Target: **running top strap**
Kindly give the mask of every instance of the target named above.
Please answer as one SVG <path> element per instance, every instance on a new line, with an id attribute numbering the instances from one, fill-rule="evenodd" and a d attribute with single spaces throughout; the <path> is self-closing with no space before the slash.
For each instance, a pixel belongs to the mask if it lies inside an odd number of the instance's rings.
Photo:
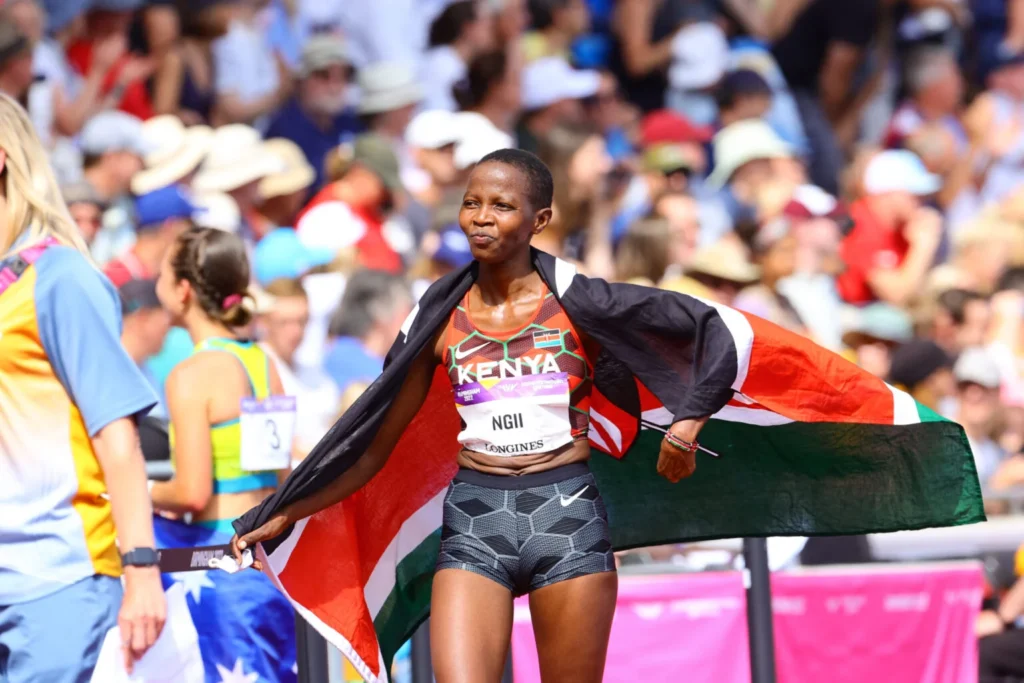
<path id="1" fill-rule="evenodd" d="M 51 246 L 60 244 L 55 238 L 48 236 L 38 242 L 14 254 L 0 262 L 0 296 L 20 278 L 23 273 Z"/>

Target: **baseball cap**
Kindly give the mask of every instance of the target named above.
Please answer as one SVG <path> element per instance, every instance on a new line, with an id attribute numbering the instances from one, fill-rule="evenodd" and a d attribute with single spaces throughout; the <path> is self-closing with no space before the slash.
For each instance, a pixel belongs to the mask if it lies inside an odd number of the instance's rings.
<path id="1" fill-rule="evenodd" d="M 640 126 L 640 134 L 641 144 L 645 147 L 662 143 L 703 143 L 712 139 L 713 131 L 710 127 L 695 125 L 685 117 L 673 111 L 666 109 L 660 109 L 647 114 L 642 120 Z"/>
<path id="2" fill-rule="evenodd" d="M 398 160 L 390 141 L 381 135 L 374 133 L 366 133 L 356 137 L 352 144 L 352 163 L 357 163 L 369 169 L 375 173 L 389 190 L 394 191 L 402 188 Z"/>
<path id="3" fill-rule="evenodd" d="M 99 194 L 95 187 L 89 182 L 83 180 L 68 184 L 61 187 L 62 197 L 67 205 L 82 203 L 92 204 L 103 210 L 107 209 L 108 204 Z"/>
<path id="4" fill-rule="evenodd" d="M 197 213 L 198 209 L 184 188 L 178 185 L 173 185 L 147 193 L 135 199 L 135 213 L 140 230 L 151 226 L 156 227 L 168 220 L 174 219 L 191 218 Z"/>
<path id="5" fill-rule="evenodd" d="M 260 285 L 265 286 L 274 280 L 282 278 L 294 278 L 302 276 L 312 268 L 330 263 L 335 258 L 335 252 L 329 249 L 308 247 L 300 241 L 296 232 L 290 228 L 278 228 L 265 235 L 256 246 L 254 253 L 254 268 L 256 279 Z"/>
<path id="6" fill-rule="evenodd" d="M 673 60 L 668 73 L 669 82 L 672 87 L 681 90 L 700 90 L 716 84 L 724 74 L 729 65 L 729 49 L 728 40 L 723 31 L 717 24 L 711 21 L 702 21 L 684 27 L 677 31 L 672 40 L 671 47 Z"/>
<path id="7" fill-rule="evenodd" d="M 501 149 L 515 147 L 515 140 L 509 135 L 495 126 L 483 115 L 473 112 L 463 112 L 456 115 L 456 120 L 460 138 L 455 147 L 454 156 L 455 167 L 459 170 L 463 170 L 472 166 L 477 163 L 488 154 Z"/>
<path id="8" fill-rule="evenodd" d="M 432 259 L 446 264 L 453 268 L 460 268 L 470 263 L 473 259 L 468 241 L 458 224 L 451 224 L 442 229 L 440 233 L 440 244 L 432 256 Z"/>
<path id="9" fill-rule="evenodd" d="M 897 348 L 893 353 L 890 366 L 889 381 L 911 390 L 938 370 L 953 367 L 952 360 L 947 353 L 932 340 L 924 339 L 914 339 Z"/>
<path id="10" fill-rule="evenodd" d="M 883 194 L 889 192 L 908 192 L 915 195 L 922 196 L 933 194 L 941 188 L 942 182 L 938 176 L 929 172 L 919 157 L 909 150 L 886 150 L 877 154 L 869 161 L 865 170 L 863 183 L 865 191 L 869 194 Z"/>
<path id="11" fill-rule="evenodd" d="M 522 105 L 525 110 L 530 111 L 541 109 L 562 100 L 583 98 L 595 95 L 600 88 L 600 76 L 597 71 L 573 69 L 562 57 L 545 57 L 534 61 L 525 67 L 522 76 Z"/>
<path id="12" fill-rule="evenodd" d="M 460 131 L 458 121 L 458 115 L 452 112 L 440 109 L 424 111 L 416 115 L 410 122 L 405 132 L 405 141 L 409 146 L 424 149 L 439 149 L 447 145 L 455 143 L 460 139 Z"/>
<path id="13" fill-rule="evenodd" d="M 151 310 L 161 308 L 161 304 L 157 295 L 155 279 L 132 279 L 122 285 L 118 290 L 122 301 L 123 315 L 129 315 L 140 310 Z"/>
<path id="14" fill-rule="evenodd" d="M 838 218 L 844 215 L 844 207 L 836 198 L 818 186 L 810 185 L 801 185 L 795 189 L 789 201 L 783 209 L 783 215 L 792 218 Z"/>
<path id="15" fill-rule="evenodd" d="M 961 383 L 974 383 L 990 389 L 1000 388 L 1001 382 L 999 367 L 989 354 L 981 347 L 972 347 L 964 350 L 954 365 L 953 370 L 955 379 Z"/>
<path id="16" fill-rule="evenodd" d="M 792 147 L 787 143 L 764 121 L 757 119 L 737 121 L 724 128 L 716 134 L 713 141 L 715 166 L 708 179 L 709 186 L 719 188 L 724 186 L 738 169 L 749 162 L 762 159 L 790 158 L 794 156 Z"/>
<path id="17" fill-rule="evenodd" d="M 343 65 L 348 63 L 347 51 L 341 38 L 326 34 L 313 36 L 306 42 L 301 55 L 300 75 L 304 78 L 317 71 L 335 65 Z"/>
<path id="18" fill-rule="evenodd" d="M 101 112 L 92 117 L 85 123 L 80 136 L 80 145 L 83 152 L 88 155 L 98 155 L 115 151 L 128 151 L 144 157 L 152 151 L 152 143 L 146 141 L 143 131 L 142 121 L 136 117 L 121 111 L 112 110 Z"/>
<path id="19" fill-rule="evenodd" d="M 693 171 L 693 163 L 692 156 L 679 144 L 666 143 L 651 146 L 644 151 L 643 158 L 643 166 L 645 170 L 653 171 L 668 172 L 684 169 Z"/>
<path id="20" fill-rule="evenodd" d="M 875 303 L 859 308 L 847 308 L 843 314 L 843 323 L 844 331 L 842 339 L 843 343 L 850 347 L 856 347 L 864 343 L 885 342 L 896 344 L 909 342 L 913 337 L 913 323 L 909 315 L 900 308 L 884 303 Z"/>

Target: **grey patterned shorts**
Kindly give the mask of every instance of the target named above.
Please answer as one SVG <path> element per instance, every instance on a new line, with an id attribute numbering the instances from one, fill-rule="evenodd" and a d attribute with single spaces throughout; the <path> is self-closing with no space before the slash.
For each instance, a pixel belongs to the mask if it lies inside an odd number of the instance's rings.
<path id="1" fill-rule="evenodd" d="M 500 583 L 517 596 L 560 581 L 590 574 L 615 570 L 605 507 L 587 464 L 575 463 L 548 471 L 518 476 L 501 476 L 461 469 L 450 485 L 444 503 L 442 535 L 437 569 L 456 568 L 475 572 Z"/>

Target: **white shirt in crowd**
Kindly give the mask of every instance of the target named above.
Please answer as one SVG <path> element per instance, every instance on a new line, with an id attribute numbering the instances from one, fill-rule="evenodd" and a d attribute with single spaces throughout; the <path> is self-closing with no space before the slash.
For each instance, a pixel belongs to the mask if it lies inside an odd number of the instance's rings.
<path id="1" fill-rule="evenodd" d="M 421 106 L 424 111 L 440 109 L 450 111 L 458 111 L 458 106 L 452 92 L 455 84 L 467 76 L 467 65 L 453 48 L 445 45 L 427 50 L 422 61 L 420 77 L 425 96 Z"/>
<path id="2" fill-rule="evenodd" d="M 261 347 L 274 362 L 280 376 L 285 395 L 296 397 L 295 445 L 304 454 L 308 453 L 320 440 L 333 424 L 337 416 L 340 403 L 340 394 L 332 380 L 321 372 L 312 368 L 292 367 L 282 361 L 266 343 L 260 343 Z"/>
<path id="3" fill-rule="evenodd" d="M 266 27 L 260 23 L 269 20 L 270 16 L 265 9 L 253 24 L 234 22 L 226 35 L 214 42 L 212 49 L 216 77 L 214 90 L 218 93 L 233 93 L 244 102 L 254 101 L 275 91 L 279 85 L 279 73 L 275 55 L 266 38 Z M 254 122 L 254 127 L 262 131 L 269 125 L 269 118 L 265 116 Z"/>

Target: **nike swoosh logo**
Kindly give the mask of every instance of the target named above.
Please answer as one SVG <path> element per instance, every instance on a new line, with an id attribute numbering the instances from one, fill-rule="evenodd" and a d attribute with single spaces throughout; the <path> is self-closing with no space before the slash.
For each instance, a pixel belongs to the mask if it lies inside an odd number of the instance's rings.
<path id="1" fill-rule="evenodd" d="M 485 347 L 487 344 L 485 341 L 485 343 L 467 350 L 456 348 L 454 354 L 455 360 L 461 360 L 469 356 L 479 350 Z"/>
<path id="2" fill-rule="evenodd" d="M 590 486 L 586 485 L 577 492 L 570 498 L 566 498 L 563 493 L 560 498 L 560 503 L 562 507 L 567 507 L 581 496 L 584 491 Z"/>

